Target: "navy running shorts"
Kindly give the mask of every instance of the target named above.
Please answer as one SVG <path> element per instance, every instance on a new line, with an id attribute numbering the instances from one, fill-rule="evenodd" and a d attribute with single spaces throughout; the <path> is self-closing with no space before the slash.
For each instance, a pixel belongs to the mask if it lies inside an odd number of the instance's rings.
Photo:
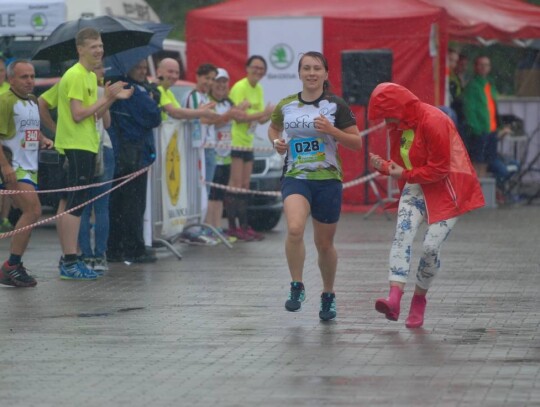
<path id="1" fill-rule="evenodd" d="M 337 223 L 340 216 L 342 200 L 342 183 L 338 180 L 312 180 L 298 179 L 290 177 L 284 177 L 282 181 L 281 188 L 282 197 L 284 201 L 289 195 L 298 194 L 304 196 L 310 204 L 311 214 L 312 218 L 321 223 L 330 224 Z"/>

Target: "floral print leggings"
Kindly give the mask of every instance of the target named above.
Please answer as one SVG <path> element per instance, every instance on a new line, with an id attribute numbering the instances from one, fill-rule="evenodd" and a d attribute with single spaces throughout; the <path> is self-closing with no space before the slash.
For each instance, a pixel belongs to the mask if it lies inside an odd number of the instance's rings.
<path id="1" fill-rule="evenodd" d="M 389 266 L 389 280 L 406 284 L 410 269 L 411 251 L 413 241 L 420 225 L 426 220 L 426 207 L 423 193 L 419 184 L 410 184 L 406 183 L 402 192 L 399 204 L 396 231 L 390 253 Z M 457 217 L 456 217 L 429 225 L 425 234 L 423 244 L 423 252 L 418 267 L 416 284 L 421 288 L 427 290 L 430 286 L 440 266 L 439 258 L 441 246 L 448 236 L 457 221 Z"/>

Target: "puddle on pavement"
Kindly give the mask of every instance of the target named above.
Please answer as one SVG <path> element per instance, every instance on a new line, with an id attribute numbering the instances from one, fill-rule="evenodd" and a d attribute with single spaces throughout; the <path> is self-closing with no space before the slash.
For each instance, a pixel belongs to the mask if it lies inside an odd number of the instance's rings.
<path id="1" fill-rule="evenodd" d="M 146 307 L 129 307 L 125 308 L 121 308 L 116 310 L 103 312 L 87 313 L 68 314 L 56 315 L 46 316 L 43 318 L 85 318 L 104 317 L 108 317 L 114 315 L 118 313 L 124 313 L 134 311 L 144 310 Z"/>

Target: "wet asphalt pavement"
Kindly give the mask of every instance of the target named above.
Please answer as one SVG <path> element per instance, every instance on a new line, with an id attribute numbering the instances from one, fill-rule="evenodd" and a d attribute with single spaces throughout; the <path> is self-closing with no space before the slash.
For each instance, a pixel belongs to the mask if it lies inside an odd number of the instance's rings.
<path id="1" fill-rule="evenodd" d="M 233 248 L 177 245 L 184 258 L 180 261 L 164 249 L 157 250 L 159 262 L 149 265 L 112 264 L 109 272 L 97 282 L 60 281 L 57 268 L 60 251 L 54 227 L 36 229 L 24 260 L 39 282 L 35 289 L 0 288 L 0 406 L 352 406 L 540 406 L 540 204 L 530 206 L 480 210 L 461 218 L 442 250 L 442 270 L 429 294 L 424 328 L 410 331 L 404 325 L 412 292 L 420 245 L 414 247 L 410 282 L 402 301 L 402 314 L 398 322 L 389 322 L 374 310 L 375 299 L 387 293 L 387 261 L 395 223 L 378 214 L 364 221 L 362 214 L 343 214 L 336 240 L 339 262 L 336 286 L 338 318 L 327 324 L 318 319 L 319 297 L 322 285 L 318 271 L 311 227 L 306 231 L 305 283 L 308 297 L 299 313 L 287 313 L 284 307 L 290 281 L 283 252 L 285 229 L 283 222 L 260 243 L 236 243 Z M 0 241 L 4 258 L 8 252 L 8 241 Z"/>

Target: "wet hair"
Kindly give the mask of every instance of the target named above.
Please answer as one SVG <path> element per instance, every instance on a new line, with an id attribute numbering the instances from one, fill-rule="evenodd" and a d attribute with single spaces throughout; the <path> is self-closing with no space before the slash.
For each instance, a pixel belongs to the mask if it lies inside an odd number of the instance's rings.
<path id="1" fill-rule="evenodd" d="M 265 58 L 260 55 L 253 55 L 249 57 L 246 63 L 246 67 L 250 66 L 253 61 L 255 60 L 259 60 L 264 64 L 265 70 L 266 72 L 267 68 L 267 63 L 265 59 Z"/>
<path id="2" fill-rule="evenodd" d="M 209 73 L 214 72 L 215 72 L 217 76 L 217 68 L 215 65 L 208 63 L 206 63 L 201 65 L 197 68 L 196 75 L 199 76 L 208 75 Z"/>
<path id="3" fill-rule="evenodd" d="M 32 65 L 30 61 L 26 59 L 16 59 L 9 63 L 6 70 L 6 74 L 7 78 L 11 78 L 15 76 L 15 67 L 20 64 L 28 64 Z"/>
<path id="4" fill-rule="evenodd" d="M 316 59 L 322 63 L 327 73 L 329 72 L 328 62 L 326 58 L 321 52 L 313 51 L 309 51 L 304 53 L 302 53 L 298 63 L 298 72 L 300 72 L 302 64 L 304 57 L 311 57 Z M 326 79 L 323 84 L 323 89 L 325 92 L 329 90 L 330 86 L 330 82 Z"/>
<path id="5" fill-rule="evenodd" d="M 84 45 L 85 40 L 95 40 L 100 39 L 101 36 L 99 32 L 95 29 L 91 27 L 87 27 L 83 28 L 77 33 L 75 41 L 77 46 L 79 46 Z"/>

